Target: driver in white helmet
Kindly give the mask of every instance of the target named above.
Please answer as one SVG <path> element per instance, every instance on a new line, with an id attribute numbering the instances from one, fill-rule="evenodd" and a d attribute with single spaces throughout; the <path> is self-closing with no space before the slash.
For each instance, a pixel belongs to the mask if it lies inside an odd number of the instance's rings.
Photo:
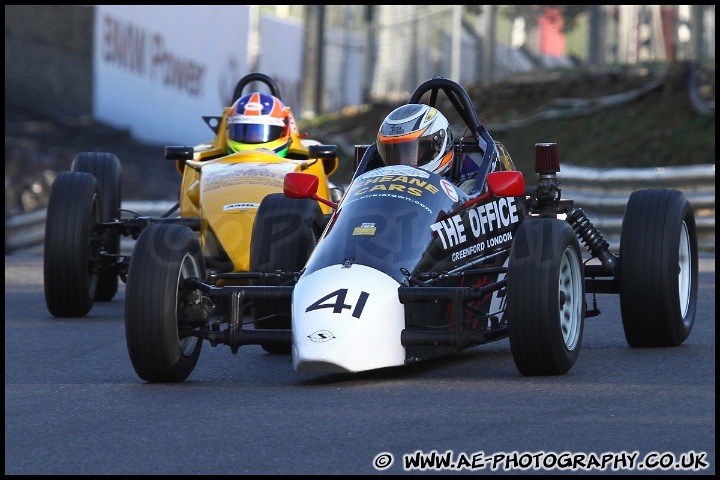
<path id="1" fill-rule="evenodd" d="M 387 165 L 407 165 L 421 168 L 445 177 L 450 177 L 455 155 L 453 137 L 447 118 L 435 108 L 422 104 L 407 104 L 393 110 L 384 120 L 379 130 L 376 143 L 378 152 Z M 460 183 L 459 187 L 469 193 L 475 182 L 467 182 L 477 174 L 477 166 L 472 161 L 475 171 L 461 171 Z"/>

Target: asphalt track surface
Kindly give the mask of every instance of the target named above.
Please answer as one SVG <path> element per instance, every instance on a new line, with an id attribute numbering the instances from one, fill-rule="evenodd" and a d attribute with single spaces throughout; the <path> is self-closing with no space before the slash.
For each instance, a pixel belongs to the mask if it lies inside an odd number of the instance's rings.
<path id="1" fill-rule="evenodd" d="M 580 357 L 571 371 L 564 376 L 533 378 L 518 375 L 507 340 L 476 347 L 449 358 L 363 374 L 297 374 L 287 356 L 266 354 L 259 346 L 242 346 L 236 356 L 224 345 L 213 348 L 205 341 L 197 367 L 185 383 L 157 385 L 145 383 L 136 376 L 127 354 L 123 319 L 124 283 L 113 301 L 97 303 L 86 318 L 56 319 L 45 310 L 41 256 L 5 256 L 5 474 L 401 474 L 405 473 L 470 474 L 502 473 L 715 474 L 715 254 L 701 254 L 699 305 L 694 329 L 685 343 L 676 348 L 632 349 L 625 343 L 617 295 L 598 295 L 600 316 L 587 319 Z M 456 468 L 411 469 L 405 461 L 417 454 L 425 459 L 449 456 Z M 702 466 L 699 470 L 678 467 L 682 461 Z M 572 459 L 580 469 L 569 468 Z M 641 469 L 641 464 L 657 468 Z"/>

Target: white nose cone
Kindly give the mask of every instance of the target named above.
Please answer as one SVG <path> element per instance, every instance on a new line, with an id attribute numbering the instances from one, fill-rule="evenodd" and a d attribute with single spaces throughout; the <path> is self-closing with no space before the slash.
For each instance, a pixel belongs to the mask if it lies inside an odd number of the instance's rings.
<path id="1" fill-rule="evenodd" d="M 405 361 L 405 350 L 401 343 L 401 333 L 405 326 L 404 306 L 398 300 L 398 282 L 375 269 L 361 265 L 346 267 L 335 265 L 320 270 L 302 278 L 294 288 L 292 299 L 292 356 L 294 369 L 298 372 L 357 372 L 387 367 L 403 365 Z"/>

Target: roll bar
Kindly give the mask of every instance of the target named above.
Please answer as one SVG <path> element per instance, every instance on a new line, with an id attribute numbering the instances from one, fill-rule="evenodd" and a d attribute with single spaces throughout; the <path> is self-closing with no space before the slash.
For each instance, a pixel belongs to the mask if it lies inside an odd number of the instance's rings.
<path id="1" fill-rule="evenodd" d="M 451 80 L 441 76 L 436 76 L 418 86 L 411 96 L 409 103 L 424 103 L 420 101 L 425 94 L 430 93 L 430 99 L 428 103 L 432 108 L 436 106 L 439 91 L 443 92 L 453 105 L 462 119 L 470 129 L 476 140 L 481 139 L 481 132 L 484 128 L 480 121 L 470 98 L 466 90 L 459 84 Z"/>
<path id="2" fill-rule="evenodd" d="M 242 96 L 243 89 L 249 84 L 253 82 L 260 82 L 265 84 L 269 89 L 272 95 L 281 100 L 279 88 L 275 81 L 267 75 L 257 72 L 246 75 L 239 80 L 235 87 L 231 104 L 233 103 Z"/>

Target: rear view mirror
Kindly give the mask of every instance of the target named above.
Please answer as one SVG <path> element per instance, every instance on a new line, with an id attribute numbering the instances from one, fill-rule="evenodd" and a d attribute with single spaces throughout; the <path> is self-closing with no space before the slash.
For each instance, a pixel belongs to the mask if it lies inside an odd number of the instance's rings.
<path id="1" fill-rule="evenodd" d="M 337 204 L 321 197 L 317 195 L 319 183 L 318 177 L 312 174 L 297 172 L 290 172 L 285 175 L 284 179 L 283 192 L 286 197 L 291 198 L 310 198 L 329 206 L 334 209 L 337 209 Z"/>
<path id="2" fill-rule="evenodd" d="M 511 197 L 524 195 L 525 188 L 522 173 L 518 171 L 500 171 L 487 174 L 487 183 L 490 191 L 496 196 Z"/>
<path id="3" fill-rule="evenodd" d="M 486 181 L 489 191 L 484 194 L 465 202 L 464 207 L 467 208 L 492 196 L 510 197 L 521 196 L 525 193 L 524 179 L 521 172 L 517 171 L 501 171 L 497 172 L 492 172 L 487 175 Z"/>
<path id="4" fill-rule="evenodd" d="M 317 193 L 319 182 L 319 180 L 317 176 L 310 174 L 298 172 L 289 172 L 284 178 L 284 183 L 283 187 L 284 195 L 289 198 L 311 198 Z"/>

